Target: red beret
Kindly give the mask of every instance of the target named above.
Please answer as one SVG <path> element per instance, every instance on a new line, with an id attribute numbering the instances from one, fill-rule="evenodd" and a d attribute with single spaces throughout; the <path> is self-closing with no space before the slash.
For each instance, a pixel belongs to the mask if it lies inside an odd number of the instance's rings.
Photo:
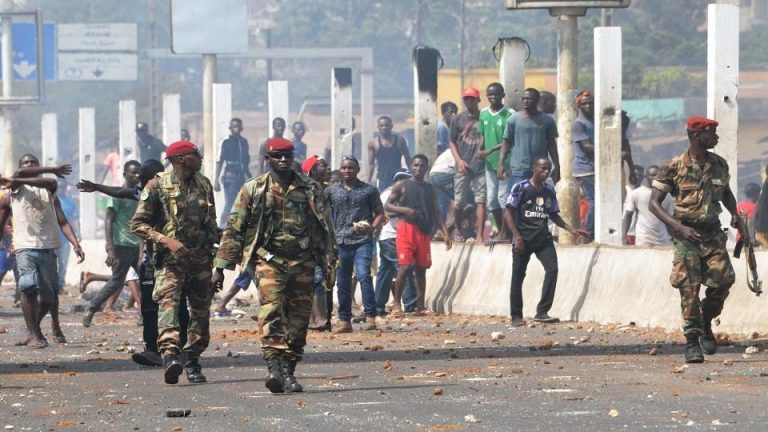
<path id="1" fill-rule="evenodd" d="M 196 145 L 189 141 L 178 141 L 173 143 L 165 149 L 166 157 L 169 159 L 177 156 L 195 152 L 198 152 Z"/>
<path id="2" fill-rule="evenodd" d="M 581 91 L 576 97 L 576 104 L 580 104 L 583 99 L 588 98 L 594 98 L 594 94 L 592 92 L 586 91 Z"/>
<path id="3" fill-rule="evenodd" d="M 267 142 L 266 151 L 269 152 L 294 151 L 295 148 L 292 142 L 286 139 L 282 138 L 270 138 Z"/>
<path id="4" fill-rule="evenodd" d="M 317 155 L 313 155 L 305 160 L 301 165 L 301 168 L 304 173 L 308 175 L 312 169 L 321 158 Z"/>
<path id="5" fill-rule="evenodd" d="M 697 116 L 693 116 L 688 119 L 687 124 L 687 129 L 693 131 L 701 131 L 710 129 L 714 130 L 718 126 L 719 122 L 703 117 Z"/>
<path id="6" fill-rule="evenodd" d="M 475 87 L 470 87 L 466 89 L 462 92 L 462 97 L 470 97 L 478 99 L 480 99 L 480 94 L 479 90 Z"/>

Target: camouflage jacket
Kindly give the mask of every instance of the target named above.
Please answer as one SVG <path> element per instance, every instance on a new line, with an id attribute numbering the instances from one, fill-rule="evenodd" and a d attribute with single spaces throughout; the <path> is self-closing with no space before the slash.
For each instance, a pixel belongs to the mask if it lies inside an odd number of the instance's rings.
<path id="1" fill-rule="evenodd" d="M 163 237 L 170 237 L 179 241 L 196 256 L 212 256 L 220 236 L 220 231 L 216 224 L 217 220 L 212 186 L 208 178 L 199 173 L 192 175 L 187 189 L 183 188 L 174 172 L 163 172 L 148 182 L 141 194 L 137 208 L 131 223 L 131 231 L 146 241 L 154 242 L 156 246 L 155 256 L 169 256 L 167 249 L 160 247 L 159 242 Z M 162 261 L 155 264 L 161 265 Z"/>
<path id="2" fill-rule="evenodd" d="M 219 250 L 214 262 L 215 267 L 234 271 L 236 263 L 243 267 L 260 257 L 259 250 L 265 251 L 272 239 L 276 226 L 274 214 L 275 199 L 270 189 L 274 183 L 269 172 L 250 179 L 243 185 L 234 203 L 221 239 Z M 318 263 L 325 263 L 329 254 L 333 254 L 334 246 L 333 233 L 327 220 L 325 208 L 326 204 L 321 185 L 309 177 L 296 172 L 293 183 L 289 187 L 286 197 L 292 191 L 299 190 L 303 192 L 309 211 L 307 215 L 309 248 Z"/>
<path id="3" fill-rule="evenodd" d="M 720 203 L 729 185 L 730 174 L 727 162 L 720 156 L 712 152 L 708 153 L 706 162 L 703 168 L 691 160 L 687 150 L 668 162 L 663 166 L 652 185 L 656 189 L 669 193 L 674 197 L 674 206 L 673 217 L 685 225 L 695 228 L 720 230 L 720 223 L 719 216 L 722 211 Z"/>

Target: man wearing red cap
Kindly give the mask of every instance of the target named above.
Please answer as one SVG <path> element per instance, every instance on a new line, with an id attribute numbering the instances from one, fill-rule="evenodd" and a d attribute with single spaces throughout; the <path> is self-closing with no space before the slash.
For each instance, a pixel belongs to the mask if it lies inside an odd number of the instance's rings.
<path id="1" fill-rule="evenodd" d="M 480 244 L 483 240 L 483 233 L 486 217 L 486 195 L 485 162 L 477 157 L 483 142 L 483 135 L 478 131 L 480 91 L 474 87 L 469 87 L 462 94 L 465 110 L 456 116 L 451 123 L 450 148 L 456 162 L 456 174 L 454 178 L 455 204 L 455 225 L 460 226 L 465 217 L 465 210 L 473 194 L 476 206 L 476 242 Z"/>
<path id="2" fill-rule="evenodd" d="M 159 352 L 163 358 L 164 377 L 166 384 L 176 384 L 184 369 L 189 383 L 201 383 L 206 381 L 199 360 L 209 343 L 210 308 L 212 299 L 210 281 L 214 246 L 219 240 L 212 184 L 209 179 L 200 173 L 202 158 L 194 144 L 188 141 L 178 141 L 166 148 L 166 156 L 174 168 L 168 172 L 162 172 L 148 182 L 142 193 L 131 224 L 132 232 L 155 246 L 155 285 L 152 298 L 158 303 Z M 179 306 L 181 295 L 186 295 L 190 318 L 187 333 L 187 343 L 180 347 Z M 183 350 L 187 355 L 187 362 L 183 367 L 179 357 Z"/>
<path id="3" fill-rule="evenodd" d="M 224 279 L 223 269 L 233 270 L 238 263 L 241 268 L 248 268 L 259 278 L 260 302 L 258 321 L 262 353 L 269 370 L 265 385 L 272 393 L 295 392 L 303 391 L 294 374 L 297 363 L 302 358 L 312 306 L 313 276 L 316 265 L 326 265 L 332 252 L 332 236 L 324 213 L 325 201 L 321 186 L 318 182 L 292 169 L 294 154 L 294 145 L 284 138 L 271 138 L 265 146 L 270 172 L 248 180 L 241 189 L 233 206 L 214 262 L 215 270 L 210 280 L 215 290 L 220 289 Z"/>
<path id="4" fill-rule="evenodd" d="M 700 363 L 704 361 L 702 350 L 709 355 L 716 353 L 716 344 L 710 321 L 720 315 L 724 303 L 735 280 L 735 275 L 726 248 L 726 236 L 720 225 L 721 203 L 732 214 L 731 227 L 740 228 L 740 220 L 737 216 L 737 202 L 729 186 L 729 169 L 726 160 L 710 151 L 718 144 L 717 121 L 701 117 L 691 117 L 686 124 L 690 147 L 667 163 L 653 182 L 650 209 L 655 216 L 664 223 L 672 234 L 675 252 L 670 283 L 680 291 L 684 333 L 687 340 L 685 358 L 687 363 Z M 668 192 L 674 197 L 674 211 L 670 216 L 661 205 Z M 705 299 L 699 300 L 699 294 L 701 284 L 707 286 Z"/>

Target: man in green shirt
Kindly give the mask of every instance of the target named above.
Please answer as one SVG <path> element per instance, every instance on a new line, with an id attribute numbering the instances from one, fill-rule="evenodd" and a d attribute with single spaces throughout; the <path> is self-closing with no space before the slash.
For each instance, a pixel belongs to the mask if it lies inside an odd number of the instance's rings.
<path id="1" fill-rule="evenodd" d="M 510 178 L 500 179 L 496 172 L 499 166 L 500 150 L 506 125 L 509 117 L 514 111 L 504 106 L 503 102 L 505 94 L 503 86 L 496 81 L 487 86 L 485 95 L 491 106 L 481 109 L 477 130 L 483 138 L 483 144 L 481 149 L 478 153 L 477 157 L 485 160 L 485 173 L 487 193 L 487 207 L 492 217 L 492 236 L 500 231 L 505 231 L 502 219 L 502 210 L 506 204 L 511 187 Z M 504 160 L 504 166 L 508 166 L 510 154 L 507 154 Z"/>
<path id="2" fill-rule="evenodd" d="M 84 327 L 90 327 L 94 314 L 102 309 L 104 304 L 114 293 L 123 288 L 128 271 L 132 267 L 138 272 L 138 265 L 140 249 L 140 239 L 130 232 L 130 223 L 138 203 L 135 199 L 114 198 L 109 197 L 108 202 L 105 223 L 105 234 L 106 242 L 105 249 L 107 254 L 106 263 L 112 270 L 112 277 L 94 297 L 86 310 L 82 323 Z M 140 174 L 141 164 L 135 160 L 130 160 L 124 164 L 123 175 L 124 179 L 123 188 L 137 189 L 140 182 Z M 139 304 L 141 299 L 135 299 Z"/>

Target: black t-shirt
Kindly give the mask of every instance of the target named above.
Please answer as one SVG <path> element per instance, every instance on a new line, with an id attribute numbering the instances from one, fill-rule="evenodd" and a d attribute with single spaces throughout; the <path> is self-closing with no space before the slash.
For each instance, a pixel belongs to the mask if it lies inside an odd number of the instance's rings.
<path id="1" fill-rule="evenodd" d="M 554 188 L 548 184 L 544 184 L 539 190 L 531 185 L 530 181 L 526 179 L 513 186 L 506 206 L 512 209 L 515 215 L 515 221 L 527 248 L 535 250 L 552 242 L 552 237 L 548 227 L 549 214 L 559 213 L 559 206 Z"/>
<path id="2" fill-rule="evenodd" d="M 416 226 L 424 233 L 430 235 L 434 233 L 435 221 L 433 202 L 435 194 L 435 189 L 432 184 L 424 181 L 418 181 L 411 179 L 403 180 L 403 193 L 399 200 L 401 206 L 414 209 L 415 213 L 414 217 L 401 215 L 401 219 Z"/>
<path id="3" fill-rule="evenodd" d="M 221 151 L 219 157 L 219 162 L 226 163 L 224 167 L 224 171 L 240 176 L 244 176 L 250 162 L 249 145 L 246 139 L 242 137 L 231 135 L 221 143 Z"/>

